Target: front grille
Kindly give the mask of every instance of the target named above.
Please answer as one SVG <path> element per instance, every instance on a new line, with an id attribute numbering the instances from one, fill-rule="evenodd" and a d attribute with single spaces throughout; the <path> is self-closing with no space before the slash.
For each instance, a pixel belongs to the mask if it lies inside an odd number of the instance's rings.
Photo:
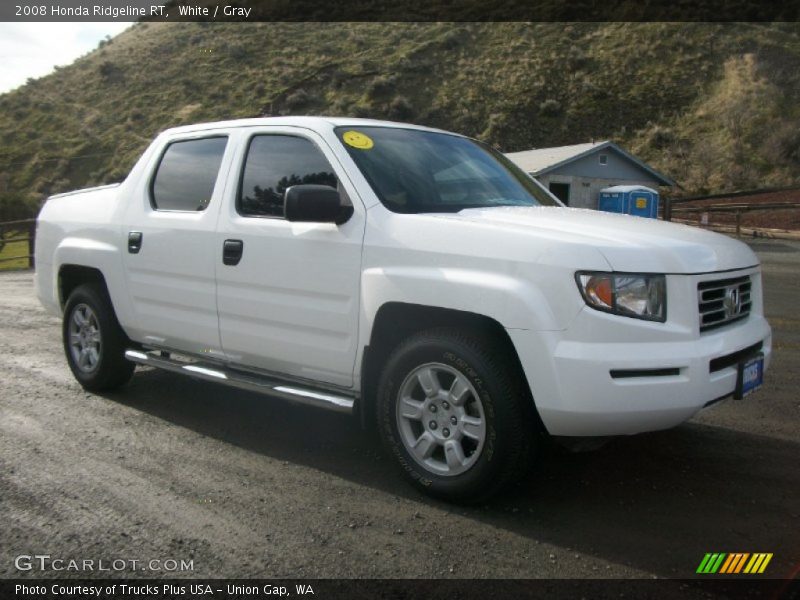
<path id="1" fill-rule="evenodd" d="M 704 332 L 748 318 L 752 305 L 751 292 L 752 284 L 749 276 L 735 278 L 701 282 L 698 285 L 698 304 L 700 320 L 700 332 Z"/>

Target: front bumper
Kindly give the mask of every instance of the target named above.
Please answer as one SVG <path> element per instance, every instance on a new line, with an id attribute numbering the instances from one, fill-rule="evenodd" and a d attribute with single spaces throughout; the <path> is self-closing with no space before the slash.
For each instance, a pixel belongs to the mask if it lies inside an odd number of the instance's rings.
<path id="1" fill-rule="evenodd" d="M 607 326 L 620 328 L 620 318 L 585 308 L 567 331 L 539 332 L 524 330 L 507 330 L 516 348 L 541 419 L 550 434 L 561 436 L 604 436 L 633 434 L 673 427 L 690 418 L 704 407 L 732 394 L 736 388 L 737 366 L 733 365 L 712 371 L 710 362 L 760 343 L 766 369 L 771 361 L 771 329 L 761 314 L 751 314 L 747 320 L 688 340 L 678 330 L 663 336 L 656 335 L 658 324 L 629 324 L 622 321 L 622 327 L 648 327 L 652 335 L 631 335 L 632 340 L 593 341 L 592 337 L 608 340 Z M 628 377 L 612 377 L 611 371 L 637 371 L 658 369 L 662 373 Z"/>

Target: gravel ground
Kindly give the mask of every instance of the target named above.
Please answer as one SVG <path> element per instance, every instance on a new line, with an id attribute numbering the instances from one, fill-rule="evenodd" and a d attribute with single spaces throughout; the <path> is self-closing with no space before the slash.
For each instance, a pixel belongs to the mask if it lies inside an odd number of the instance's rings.
<path id="1" fill-rule="evenodd" d="M 765 265 L 766 309 L 774 330 L 776 354 L 763 391 L 741 402 L 727 401 L 674 430 L 615 440 L 599 451 L 573 455 L 546 446 L 527 484 L 483 507 L 463 508 L 429 500 L 406 486 L 373 437 L 347 417 L 295 406 L 161 372 L 142 369 L 121 392 L 101 396 L 84 392 L 71 376 L 61 353 L 59 321 L 46 315 L 35 300 L 31 272 L 0 273 L 0 577 L 33 577 L 14 568 L 14 556 L 41 553 L 64 559 L 193 560 L 194 570 L 169 576 L 222 577 L 691 577 L 705 552 L 774 552 L 767 575 L 788 578 L 800 566 L 800 396 L 800 320 L 796 313 L 800 288 L 800 244 L 773 241 L 754 244 Z M 162 571 L 124 571 L 124 576 L 164 576 Z M 43 575 L 76 576 L 80 573 L 49 573 Z"/>

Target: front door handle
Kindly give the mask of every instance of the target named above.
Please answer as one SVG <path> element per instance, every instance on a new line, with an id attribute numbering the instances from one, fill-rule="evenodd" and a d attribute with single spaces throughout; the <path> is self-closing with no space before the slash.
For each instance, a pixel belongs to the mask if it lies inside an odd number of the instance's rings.
<path id="1" fill-rule="evenodd" d="M 236 266 L 240 261 L 243 254 L 243 241 L 239 240 L 229 239 L 224 241 L 223 248 L 223 264 L 230 266 Z"/>
<path id="2" fill-rule="evenodd" d="M 130 231 L 128 237 L 128 252 L 132 254 L 138 254 L 141 249 L 142 244 L 143 236 L 142 232 L 134 231 Z"/>

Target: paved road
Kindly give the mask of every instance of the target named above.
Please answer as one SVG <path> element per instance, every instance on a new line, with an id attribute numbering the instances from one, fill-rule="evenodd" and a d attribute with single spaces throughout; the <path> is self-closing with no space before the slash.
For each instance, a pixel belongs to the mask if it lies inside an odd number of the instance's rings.
<path id="1" fill-rule="evenodd" d="M 45 315 L 35 300 L 30 272 L 0 274 L 0 577 L 17 577 L 12 559 L 21 554 L 46 554 L 65 559 L 193 560 L 195 577 L 679 577 L 692 575 L 704 553 L 715 551 L 774 552 L 768 574 L 786 577 L 800 566 L 800 397 L 797 392 L 800 369 L 800 243 L 763 242 L 755 246 L 765 264 L 766 309 L 775 330 L 775 359 L 764 390 L 743 402 L 728 401 L 675 430 L 616 440 L 599 451 L 574 456 L 546 447 L 528 485 L 485 506 L 465 509 L 426 499 L 404 485 L 373 438 L 346 417 L 293 406 L 156 371 L 141 370 L 122 392 L 101 396 L 85 393 L 73 380 L 61 355 L 58 320 Z"/>

